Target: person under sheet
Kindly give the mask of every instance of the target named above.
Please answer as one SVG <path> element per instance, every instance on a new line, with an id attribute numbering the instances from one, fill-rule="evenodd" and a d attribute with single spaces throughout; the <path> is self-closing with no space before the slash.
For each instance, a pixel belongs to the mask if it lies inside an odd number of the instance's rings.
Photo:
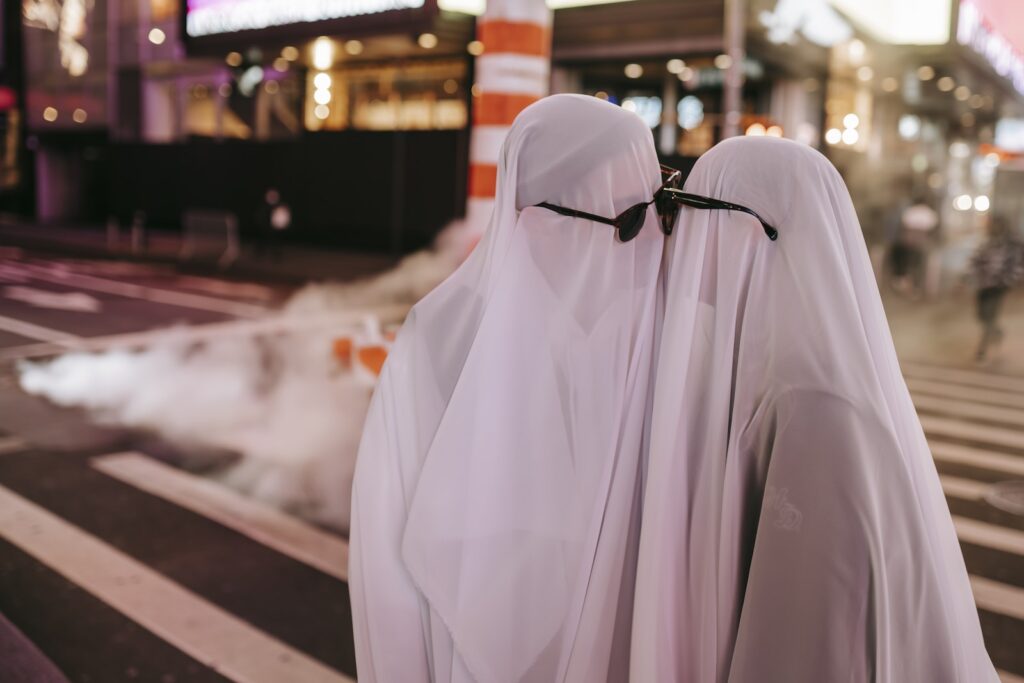
<path id="1" fill-rule="evenodd" d="M 996 683 L 997 677 L 985 648 L 964 561 L 931 455 L 900 369 L 857 216 L 840 174 L 822 155 L 807 146 L 768 137 L 727 139 L 698 159 L 684 190 L 744 205 L 778 230 L 778 241 L 768 240 L 755 218 L 743 212 L 682 209 L 666 251 L 664 318 L 654 372 L 650 443 L 634 609 L 631 680 L 641 682 L 824 683 L 875 681 L 887 683 Z"/>
<path id="2" fill-rule="evenodd" d="M 541 203 L 610 218 L 652 199 L 661 182 L 651 131 L 636 115 L 591 97 L 558 94 L 531 105 L 517 117 L 500 152 L 495 208 L 485 237 L 459 269 L 413 308 L 396 340 L 372 402 L 358 456 L 354 484 L 349 572 L 359 683 L 570 681 L 582 683 L 626 680 L 639 517 L 641 453 L 654 338 L 659 269 L 664 243 L 653 205 L 642 209 L 637 237 L 624 243 L 613 226 L 535 206 Z"/>

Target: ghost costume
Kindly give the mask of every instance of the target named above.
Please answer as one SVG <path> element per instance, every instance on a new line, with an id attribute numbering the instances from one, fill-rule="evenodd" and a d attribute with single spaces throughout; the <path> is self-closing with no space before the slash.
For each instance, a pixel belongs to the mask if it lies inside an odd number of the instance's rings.
<path id="1" fill-rule="evenodd" d="M 901 373 L 857 217 L 841 177 L 827 160 L 809 147 L 773 138 L 739 138 L 720 143 L 697 162 L 685 190 L 749 206 L 779 230 L 778 242 L 769 241 L 755 219 L 740 212 L 683 209 L 666 251 L 664 318 L 656 364 L 635 603 L 631 680 L 639 682 L 833 683 L 871 681 L 895 683 L 996 683 L 997 677 L 983 644 L 979 621 L 953 524 L 927 444 Z"/>
<path id="2" fill-rule="evenodd" d="M 639 529 L 641 451 L 653 349 L 659 266 L 664 242 L 652 207 L 637 239 L 620 244 L 612 227 L 532 206 L 543 201 L 610 217 L 651 198 L 661 181 L 651 133 L 637 116 L 594 98 L 559 94 L 532 105 L 518 116 L 501 150 L 495 210 L 486 235 L 464 265 L 413 308 L 394 345 L 372 402 L 358 456 L 353 495 L 350 582 L 360 683 L 571 681 L 622 681 L 628 677 L 632 596 Z"/>

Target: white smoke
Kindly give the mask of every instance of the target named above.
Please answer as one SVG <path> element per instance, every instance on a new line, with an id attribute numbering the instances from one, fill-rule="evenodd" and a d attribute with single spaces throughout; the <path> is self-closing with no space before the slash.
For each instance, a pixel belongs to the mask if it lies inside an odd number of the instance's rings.
<path id="1" fill-rule="evenodd" d="M 433 249 L 413 254 L 387 273 L 355 284 L 312 284 L 296 293 L 284 307 L 272 332 L 198 339 L 185 328 L 169 329 L 165 337 L 143 349 L 106 351 L 98 353 L 70 353 L 47 362 L 20 364 L 20 384 L 27 393 L 43 396 L 60 405 L 85 408 L 100 423 L 154 432 L 183 450 L 225 450 L 241 455 L 237 463 L 215 475 L 228 485 L 267 502 L 346 532 L 348 528 L 351 484 L 357 448 L 372 389 L 372 380 L 341 366 L 331 352 L 335 338 L 345 335 L 371 343 L 380 338 L 373 320 L 365 327 L 311 324 L 343 311 L 404 311 L 450 274 L 465 253 L 466 239 L 451 227 Z"/>

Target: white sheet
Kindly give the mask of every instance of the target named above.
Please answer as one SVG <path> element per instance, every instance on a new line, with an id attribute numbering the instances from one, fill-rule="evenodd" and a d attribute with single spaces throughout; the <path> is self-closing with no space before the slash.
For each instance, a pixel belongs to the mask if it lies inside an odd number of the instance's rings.
<path id="1" fill-rule="evenodd" d="M 724 141 L 698 160 L 685 189 L 745 205 L 763 215 L 781 234 L 771 243 L 754 218 L 739 212 L 684 209 L 666 249 L 666 302 L 655 375 L 649 468 L 646 479 L 634 620 L 631 680 L 641 682 L 942 682 L 975 683 L 998 680 L 984 646 L 964 563 L 931 456 L 900 370 L 857 217 L 842 179 L 827 159 L 808 147 L 774 138 L 743 138 Z"/>
<path id="2" fill-rule="evenodd" d="M 651 132 L 635 115 L 590 97 L 558 94 L 529 107 L 516 120 L 502 149 L 495 212 L 485 238 L 462 267 L 414 308 L 397 339 L 372 403 L 357 463 L 353 500 L 350 581 L 360 682 L 475 681 L 621 681 L 627 677 L 633 579 L 638 538 L 641 446 L 652 353 L 658 272 L 664 241 L 651 208 L 638 239 L 620 244 L 609 226 L 529 207 L 546 201 L 610 217 L 650 197 L 661 182 Z"/>

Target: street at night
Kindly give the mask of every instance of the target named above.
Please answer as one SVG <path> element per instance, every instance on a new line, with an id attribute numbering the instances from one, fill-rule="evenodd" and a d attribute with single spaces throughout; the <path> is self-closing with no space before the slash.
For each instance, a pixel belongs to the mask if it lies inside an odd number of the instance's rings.
<path id="1" fill-rule="evenodd" d="M 19 388 L 18 363 L 50 359 L 64 348 L 82 347 L 97 355 L 114 348 L 142 351 L 168 335 L 192 335 L 200 346 L 204 339 L 246 339 L 268 333 L 247 331 L 256 321 L 271 319 L 294 286 L 178 274 L 173 267 L 130 262 L 57 258 L 6 249 L 0 265 L 0 324 L 4 365 L 0 398 L 0 544 L 0 603 L 5 659 L 28 680 L 113 681 L 345 681 L 356 677 L 345 569 L 348 549 L 344 535 L 240 493 L 211 476 L 238 455 L 187 450 L 148 431 L 104 426 L 79 409 L 60 408 Z M 1024 636 L 1024 528 L 1020 487 L 999 497 L 1001 482 L 1024 479 L 1024 377 L 927 363 L 904 362 L 904 369 L 931 446 L 971 576 L 989 652 L 1009 682 L 1024 676 L 1024 661 L 1019 645 Z M 190 388 L 197 397 L 215 389 L 200 384 Z"/>
<path id="2" fill-rule="evenodd" d="M 1024 683 L 1024 2 L 996 0 L 0 0 L 0 683 L 940 683 Z"/>

